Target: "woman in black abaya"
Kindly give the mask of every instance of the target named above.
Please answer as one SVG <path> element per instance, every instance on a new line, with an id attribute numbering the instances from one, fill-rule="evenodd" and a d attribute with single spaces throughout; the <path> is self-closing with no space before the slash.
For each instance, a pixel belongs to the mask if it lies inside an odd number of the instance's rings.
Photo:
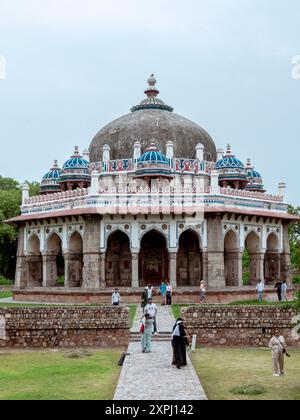
<path id="1" fill-rule="evenodd" d="M 173 365 L 175 365 L 179 370 L 182 366 L 183 367 L 187 366 L 186 349 L 186 348 L 189 344 L 185 329 L 183 322 L 183 321 L 180 317 L 176 322 L 175 327 L 174 325 L 172 336 L 173 358 Z"/>

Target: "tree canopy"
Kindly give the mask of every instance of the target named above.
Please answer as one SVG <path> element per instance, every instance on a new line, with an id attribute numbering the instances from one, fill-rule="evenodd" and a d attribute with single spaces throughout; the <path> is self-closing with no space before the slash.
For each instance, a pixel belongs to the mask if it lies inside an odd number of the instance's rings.
<path id="1" fill-rule="evenodd" d="M 20 185 L 15 179 L 0 177 L 0 274 L 10 279 L 14 278 L 16 260 L 17 240 L 18 233 L 16 227 L 3 223 L 3 221 L 14 217 L 20 215 L 20 208 L 22 197 L 22 190 Z M 27 182 L 30 188 L 30 195 L 38 195 L 41 186 L 35 182 L 31 183 Z"/>

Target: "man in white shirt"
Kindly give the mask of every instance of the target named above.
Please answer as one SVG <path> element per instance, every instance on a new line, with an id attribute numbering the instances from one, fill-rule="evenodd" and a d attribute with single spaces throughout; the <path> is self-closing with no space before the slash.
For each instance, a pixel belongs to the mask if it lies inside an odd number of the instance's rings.
<path id="1" fill-rule="evenodd" d="M 269 346 L 272 350 L 273 368 L 273 376 L 276 377 L 282 376 L 286 376 L 286 374 L 284 370 L 284 353 L 286 353 L 287 355 L 286 348 L 286 343 L 284 337 L 280 335 L 280 334 L 279 330 L 276 330 L 269 344 Z"/>
<path id="2" fill-rule="evenodd" d="M 154 329 L 154 334 L 157 335 L 157 324 L 156 320 L 157 312 L 157 305 L 153 303 L 152 299 L 148 299 L 148 303 L 145 307 L 145 315 L 148 314 L 149 314 L 150 318 L 154 320 L 154 325 L 153 323 Z"/>
<path id="3" fill-rule="evenodd" d="M 258 296 L 259 302 L 262 302 L 263 300 L 264 284 L 261 279 L 260 281 L 259 279 L 259 281 L 256 287 L 256 291 L 258 292 Z"/>
<path id="4" fill-rule="evenodd" d="M 121 301 L 121 297 L 119 292 L 116 288 L 112 295 L 112 305 L 115 306 L 119 306 Z"/>
<path id="5" fill-rule="evenodd" d="M 152 285 L 150 283 L 147 288 L 148 297 L 148 301 L 150 299 L 152 299 L 154 293 L 154 289 Z"/>

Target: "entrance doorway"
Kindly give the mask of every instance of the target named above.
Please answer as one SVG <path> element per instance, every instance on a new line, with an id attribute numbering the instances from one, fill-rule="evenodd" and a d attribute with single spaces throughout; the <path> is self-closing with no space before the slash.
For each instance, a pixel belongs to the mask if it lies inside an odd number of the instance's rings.
<path id="1" fill-rule="evenodd" d="M 159 286 L 162 281 L 168 281 L 169 265 L 169 259 L 167 247 L 166 240 L 163 235 L 156 231 L 154 230 L 149 232 L 142 238 L 139 264 L 140 270 L 139 268 L 140 274 L 139 272 L 141 286 L 144 286 L 150 283 L 155 286 Z"/>

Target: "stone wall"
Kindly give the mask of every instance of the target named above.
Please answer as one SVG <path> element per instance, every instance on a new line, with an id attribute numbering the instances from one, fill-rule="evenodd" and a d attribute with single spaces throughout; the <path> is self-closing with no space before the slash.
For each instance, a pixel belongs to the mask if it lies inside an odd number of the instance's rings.
<path id="1" fill-rule="evenodd" d="M 129 308 L 121 308 L 104 307 L 92 308 L 82 307 L 78 308 L 70 307 L 46 307 L 44 308 L 0 308 L 0 347 L 31 348 L 78 347 L 127 347 L 129 340 Z"/>
<path id="2" fill-rule="evenodd" d="M 99 291 L 91 290 L 83 290 L 79 288 L 71 289 L 67 290 L 62 287 L 60 288 L 36 288 L 24 290 L 19 290 L 15 289 L 14 294 L 14 300 L 22 302 L 57 303 L 66 304 L 64 303 L 83 304 L 111 304 L 112 289 Z M 246 288 L 228 288 L 218 291 L 209 291 L 207 294 L 207 302 L 211 304 L 224 303 L 229 303 L 247 300 L 257 300 L 257 294 L 254 287 Z M 178 304 L 195 304 L 199 303 L 199 288 L 174 288 L 173 303 Z M 140 304 L 141 300 L 142 289 L 138 290 L 135 289 L 131 290 L 127 288 L 119 288 L 122 298 L 123 304 Z M 278 297 L 273 287 L 267 287 L 263 298 L 270 301 L 277 301 Z M 294 290 L 289 290 L 288 295 L 288 299 L 293 300 Z M 154 295 L 154 302 L 159 303 L 161 299 L 159 295 Z"/>
<path id="3" fill-rule="evenodd" d="M 292 321 L 296 314 L 292 309 L 287 309 L 275 307 L 262 307 L 256 306 L 240 307 L 212 306 L 206 306 L 200 307 L 190 307 L 181 311 L 186 324 L 189 334 L 197 334 L 197 340 L 198 344 L 212 346 L 268 346 L 273 330 L 277 327 L 286 338 L 288 345 L 293 346 L 300 346 L 300 340 L 292 337 Z"/>

